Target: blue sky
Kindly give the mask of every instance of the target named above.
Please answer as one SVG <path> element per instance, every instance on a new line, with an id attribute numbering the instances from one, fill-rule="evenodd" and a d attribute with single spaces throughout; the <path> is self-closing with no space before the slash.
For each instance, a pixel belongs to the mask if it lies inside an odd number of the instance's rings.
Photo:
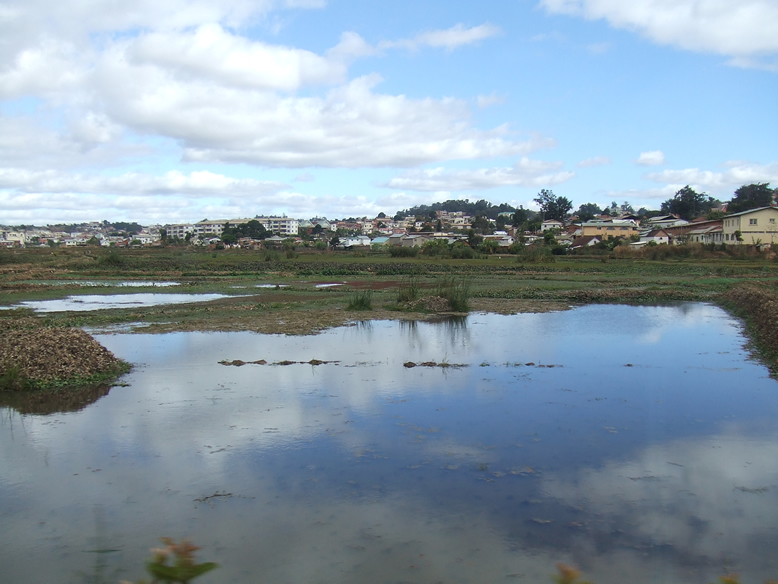
<path id="1" fill-rule="evenodd" d="M 45 223 L 109 219 L 164 223 L 285 213 L 300 218 L 374 215 L 450 198 L 485 199 L 533 208 L 537 191 L 547 187 L 579 204 L 629 201 L 633 206 L 655 208 L 686 184 L 726 201 L 741 184 L 778 181 L 778 107 L 778 0 L 519 0 L 490 3 L 428 1 L 356 2 L 349 0 L 58 0 L 0 0 L 0 224 Z"/>

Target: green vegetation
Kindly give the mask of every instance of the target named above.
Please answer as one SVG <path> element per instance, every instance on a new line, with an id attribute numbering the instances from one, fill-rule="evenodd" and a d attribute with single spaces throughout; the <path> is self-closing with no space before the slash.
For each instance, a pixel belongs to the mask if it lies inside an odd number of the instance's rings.
<path id="1" fill-rule="evenodd" d="M 372 302 L 373 294 L 372 290 L 366 289 L 361 290 L 355 290 L 349 293 L 349 301 L 347 307 L 348 310 L 373 310 Z"/>
<path id="2" fill-rule="evenodd" d="M 453 312 L 469 312 L 470 309 L 469 300 L 471 293 L 471 287 L 472 281 L 467 276 L 457 278 L 453 277 L 443 277 L 437 284 L 435 292 L 435 296 L 445 299 Z"/>
<path id="3" fill-rule="evenodd" d="M 514 246 L 513 253 L 477 254 L 462 242 L 453 246 L 437 243 L 429 249 L 403 248 L 419 254 L 412 258 L 391 257 L 390 250 L 370 251 L 360 258 L 351 253 L 302 249 L 292 258 L 273 251 L 232 250 L 218 251 L 188 248 L 130 249 L 115 250 L 84 248 L 0 250 L 0 302 L 9 306 L 25 300 L 47 300 L 71 295 L 149 292 L 150 288 L 116 287 L 110 283 L 138 281 L 178 282 L 180 286 L 153 290 L 157 292 L 226 294 L 224 299 L 203 303 L 36 315 L 28 309 L 0 311 L 0 330 L 4 322 L 31 323 L 36 327 L 106 327 L 122 325 L 153 333 L 186 330 L 247 330 L 278 334 L 309 334 L 348 322 L 353 290 L 370 291 L 371 318 L 422 319 L 440 312 L 475 310 L 502 312 L 556 310 L 572 304 L 599 303 L 653 304 L 680 301 L 718 302 L 744 318 L 757 309 L 753 302 L 739 309 L 727 294 L 746 282 L 774 294 L 778 280 L 778 259 L 774 250 L 759 251 L 749 246 L 658 245 L 635 249 L 621 244 L 609 249 L 588 248 L 575 254 L 554 255 L 554 246 Z M 17 384 L 14 371 L 2 371 L 6 385 Z M 315 288 L 318 283 L 332 283 L 334 279 L 346 286 Z M 280 287 L 256 288 L 257 284 L 276 284 Z M 761 312 L 754 320 L 765 320 Z"/>

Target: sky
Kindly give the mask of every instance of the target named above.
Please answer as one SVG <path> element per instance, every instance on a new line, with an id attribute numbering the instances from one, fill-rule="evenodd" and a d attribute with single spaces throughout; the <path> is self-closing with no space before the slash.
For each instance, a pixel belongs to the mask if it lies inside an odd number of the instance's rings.
<path id="1" fill-rule="evenodd" d="M 45 224 L 106 220 L 160 224 L 285 214 L 296 218 L 370 216 L 449 199 L 480 199 L 537 209 L 533 200 L 544 187 L 579 204 L 629 203 L 655 210 L 685 184 L 725 201 L 744 183 L 778 181 L 778 0 L 503 0 L 499 2 L 377 0 L 0 0 L 0 225 Z"/>

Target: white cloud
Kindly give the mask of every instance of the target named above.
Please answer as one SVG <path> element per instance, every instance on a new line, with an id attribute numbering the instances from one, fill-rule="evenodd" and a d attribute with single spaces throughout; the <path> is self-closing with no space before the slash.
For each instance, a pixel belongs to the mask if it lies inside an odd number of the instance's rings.
<path id="1" fill-rule="evenodd" d="M 713 53 L 735 57 L 769 55 L 778 53 L 778 4 L 773 0 L 740 0 L 736 2 L 728 0 L 632 0 L 628 2 L 621 0 L 541 0 L 540 5 L 550 12 L 580 16 L 589 20 L 605 19 L 611 26 L 635 31 L 659 44 L 675 46 L 689 50 Z"/>
<path id="2" fill-rule="evenodd" d="M 6 168 L 0 170 L 0 189 L 6 189 L 21 193 L 82 193 L 137 196 L 150 195 L 178 194 L 192 196 L 235 196 L 275 193 L 288 187 L 283 183 L 250 179 L 237 179 L 206 171 L 196 171 L 186 174 L 176 171 L 171 171 L 159 176 L 137 173 L 126 173 L 119 176 L 102 176 L 71 174 L 53 170 L 45 171 L 31 171 L 22 169 Z"/>
<path id="3" fill-rule="evenodd" d="M 102 166 L 112 164 L 123 158 L 149 154 L 152 149 L 147 146 L 135 143 L 105 143 L 105 140 L 114 140 L 122 130 L 113 122 L 101 114 L 89 114 L 71 119 L 69 126 L 69 132 L 64 134 L 41 126 L 28 117 L 7 117 L 0 114 L 0 168 L 11 167 L 42 169 L 59 168 L 68 168 L 76 166 Z"/>
<path id="4" fill-rule="evenodd" d="M 470 113 L 465 101 L 453 99 L 411 99 L 401 96 L 378 94 L 372 90 L 382 79 L 376 75 L 362 77 L 331 90 L 323 97 L 282 97 L 274 93 L 219 86 L 200 79 L 182 79 L 159 67 L 133 65 L 121 54 L 111 53 L 101 66 L 96 83 L 111 118 L 139 132 L 165 136 L 178 141 L 184 149 L 184 158 L 189 161 L 242 163 L 280 167 L 326 166 L 331 167 L 396 166 L 402 167 L 449 159 L 469 159 L 530 153 L 538 141 L 512 142 L 505 127 L 484 131 L 473 128 L 468 121 Z"/>
<path id="5" fill-rule="evenodd" d="M 461 46 L 472 44 L 502 34 L 502 28 L 488 23 L 466 29 L 461 23 L 448 29 L 427 31 L 412 38 L 395 41 L 384 41 L 377 46 L 382 49 L 399 47 L 411 50 L 417 50 L 424 46 L 452 50 Z"/>
<path id="6" fill-rule="evenodd" d="M 665 161 L 665 154 L 661 151 L 658 150 L 654 151 L 642 152 L 639 157 L 635 162 L 639 165 L 643 166 L 662 165 Z"/>
<path id="7" fill-rule="evenodd" d="M 560 162 L 548 162 L 533 160 L 523 157 L 513 167 L 503 168 L 488 168 L 469 170 L 447 170 L 442 168 L 415 170 L 390 180 L 385 186 L 392 188 L 416 191 L 453 191 L 480 190 L 505 186 L 525 186 L 530 187 L 560 184 L 574 177 L 576 173 L 558 170 L 564 165 Z"/>
<path id="8" fill-rule="evenodd" d="M 507 97 L 493 92 L 492 94 L 488 95 L 477 95 L 477 103 L 478 107 L 482 109 L 494 105 L 499 105 L 505 103 Z"/>
<path id="9" fill-rule="evenodd" d="M 331 51 L 342 60 L 327 59 L 309 51 L 252 41 L 226 31 L 216 23 L 199 26 L 195 31 L 154 33 L 140 36 L 126 47 L 126 59 L 135 66 L 151 65 L 165 70 L 169 75 L 184 79 L 210 80 L 222 87 L 242 87 L 274 90 L 293 91 L 307 85 L 332 84 L 346 81 L 347 65 L 344 61 L 350 57 L 351 51 L 359 51 L 359 36 L 354 34 L 345 36 L 343 46 L 339 45 Z"/>
<path id="10" fill-rule="evenodd" d="M 644 177 L 654 182 L 667 183 L 674 185 L 692 185 L 718 192 L 723 192 L 745 184 L 763 182 L 778 183 L 778 161 L 764 165 L 741 161 L 733 161 L 725 164 L 726 170 L 718 172 L 703 170 L 696 168 L 673 170 L 668 170 L 648 174 Z"/>
<path id="11" fill-rule="evenodd" d="M 577 166 L 583 168 L 587 168 L 607 165 L 611 165 L 611 159 L 606 156 L 598 156 L 591 158 L 580 161 Z"/>

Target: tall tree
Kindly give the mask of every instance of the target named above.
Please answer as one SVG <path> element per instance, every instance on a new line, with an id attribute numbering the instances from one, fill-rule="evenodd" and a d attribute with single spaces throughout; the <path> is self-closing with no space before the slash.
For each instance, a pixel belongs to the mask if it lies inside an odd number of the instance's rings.
<path id="1" fill-rule="evenodd" d="M 544 216 L 544 220 L 554 219 L 563 223 L 569 211 L 572 209 L 572 202 L 565 197 L 557 196 L 550 190 L 542 189 L 534 201 L 538 203 Z"/>
<path id="2" fill-rule="evenodd" d="M 581 221 L 588 221 L 592 220 L 595 216 L 600 214 L 601 210 L 597 204 L 591 203 L 587 203 L 579 206 L 577 213 L 578 216 Z"/>
<path id="3" fill-rule="evenodd" d="M 753 183 L 748 185 L 744 185 L 740 187 L 735 191 L 733 199 L 728 204 L 727 211 L 731 213 L 738 213 L 757 208 L 766 207 L 771 205 L 775 194 L 773 190 L 769 188 L 769 183 Z"/>
<path id="4" fill-rule="evenodd" d="M 677 191 L 673 198 L 669 199 L 662 203 L 661 208 L 662 212 L 674 214 L 683 219 L 688 221 L 701 216 L 707 215 L 719 202 L 708 195 L 704 193 L 698 193 L 688 185 Z"/>
<path id="5" fill-rule="evenodd" d="M 521 207 L 516 210 L 512 216 L 512 223 L 514 227 L 518 227 L 528 221 L 529 217 L 528 211 Z"/>

